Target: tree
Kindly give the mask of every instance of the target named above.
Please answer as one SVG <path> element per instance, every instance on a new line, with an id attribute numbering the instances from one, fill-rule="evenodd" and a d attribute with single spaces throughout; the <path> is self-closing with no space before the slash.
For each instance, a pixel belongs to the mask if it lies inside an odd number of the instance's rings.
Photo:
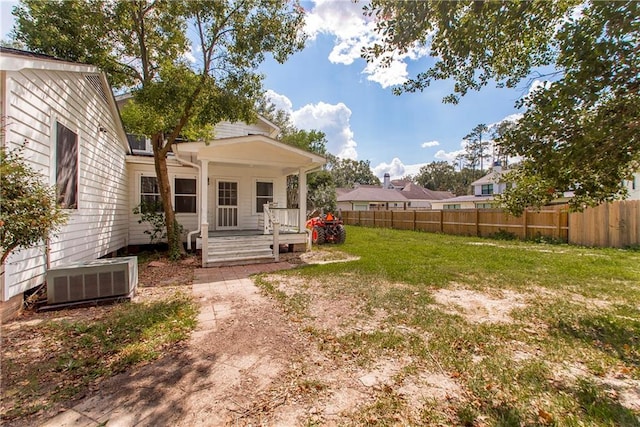
<path id="1" fill-rule="evenodd" d="M 456 171 L 454 165 L 450 164 L 445 161 L 432 162 L 424 166 L 422 166 L 416 178 L 416 182 L 420 185 L 426 188 L 437 191 L 448 191 L 453 193 L 458 196 L 469 194 L 470 189 L 470 185 L 474 180 L 474 171 L 466 167 Z"/>
<path id="2" fill-rule="evenodd" d="M 324 133 L 320 131 L 314 130 L 309 131 L 297 129 L 291 125 L 285 134 L 281 135 L 281 140 L 285 143 L 307 151 L 310 151 L 323 156 L 327 155 L 326 148 L 326 138 Z M 325 170 L 309 174 L 307 184 L 307 205 L 310 209 L 315 208 L 317 203 L 325 198 L 319 195 L 313 194 L 317 191 L 325 191 L 324 187 L 319 187 L 316 183 L 324 182 L 323 180 L 317 181 L 315 175 L 327 172 Z M 298 175 L 291 175 L 287 177 L 288 205 L 296 208 L 299 206 L 298 199 Z"/>
<path id="3" fill-rule="evenodd" d="M 303 21 L 302 9 L 295 4 L 277 1 L 245 0 L 240 2 L 231 0 L 189 1 L 148 0 L 126 1 L 55 1 L 23 0 L 14 10 L 18 22 L 13 37 L 23 42 L 32 50 L 71 60 L 96 64 L 106 71 L 114 85 L 132 91 L 134 99 L 122 111 L 123 121 L 130 132 L 147 135 L 151 137 L 157 178 L 165 215 L 168 241 L 172 258 L 179 258 L 184 252 L 171 202 L 171 191 L 165 158 L 178 137 L 185 137 L 192 140 L 207 139 L 212 133 L 214 124 L 223 120 L 252 122 L 255 118 L 254 104 L 262 92 L 262 76 L 255 70 L 269 52 L 280 63 L 305 44 L 301 31 Z M 198 47 L 191 50 L 187 34 L 190 25 L 193 29 L 192 34 Z M 195 64 L 186 60 L 186 53 L 199 56 Z"/>
<path id="4" fill-rule="evenodd" d="M 466 159 L 472 167 L 475 177 L 475 166 L 479 164 L 481 175 L 484 170 L 484 159 L 488 158 L 488 156 L 485 152 L 488 147 L 489 143 L 488 141 L 482 139 L 483 134 L 487 132 L 489 128 L 484 124 L 479 124 L 474 127 L 472 131 L 463 138 L 468 141 L 468 142 L 465 148 L 466 152 Z"/>
<path id="5" fill-rule="evenodd" d="M 433 66 L 395 89 L 395 94 L 425 90 L 433 80 L 454 80 L 454 92 L 443 101 L 455 103 L 470 90 L 479 90 L 493 80 L 500 87 L 515 87 L 524 80 L 534 77 L 551 81 L 516 104 L 527 109 L 514 128 L 503 135 L 499 142 L 506 155 L 524 157 L 521 167 L 510 176 L 517 183 L 505 197 L 525 196 L 521 200 L 539 207 L 564 190 L 574 189 L 575 196 L 570 203 L 575 209 L 624 196 L 622 181 L 640 167 L 640 83 L 639 79 L 640 49 L 640 2 L 631 0 L 611 2 L 573 0 L 504 2 L 464 1 L 457 2 L 373 0 L 366 12 L 376 19 L 381 42 L 363 51 L 365 58 L 389 63 L 395 54 L 405 52 L 416 46 L 429 47 L 431 57 L 438 58 Z M 536 182 L 539 189 L 535 194 L 519 194 L 531 191 L 527 182 Z"/>
<path id="6" fill-rule="evenodd" d="M 46 240 L 62 226 L 67 222 L 67 215 L 57 203 L 55 187 L 44 185 L 42 175 L 36 172 L 22 159 L 22 148 L 15 150 L 10 150 L 5 147 L 0 147 L 0 251 L 0 265 L 3 265 L 10 254 L 19 249 L 25 249 L 36 245 Z"/>
<path id="7" fill-rule="evenodd" d="M 282 129 L 278 138 L 284 143 L 324 156 L 328 154 L 326 148 L 327 143 L 326 136 L 323 132 L 315 130 L 299 130 L 292 124 L 289 113 L 278 108 L 266 98 L 261 98 L 257 104 L 257 112 Z M 307 182 L 307 206 L 309 210 L 334 211 L 336 204 L 336 197 L 335 188 L 331 174 L 324 168 L 323 170 L 309 174 Z M 297 208 L 299 204 L 298 197 L 298 175 L 289 175 L 287 179 L 287 207 Z"/>
<path id="8" fill-rule="evenodd" d="M 438 191 L 453 191 L 455 187 L 456 177 L 456 171 L 452 165 L 445 161 L 434 161 L 420 168 L 419 172 L 416 178 L 416 182 L 420 185 L 428 189 Z"/>
<path id="9" fill-rule="evenodd" d="M 333 178 L 334 183 L 337 188 L 354 188 L 356 184 L 365 185 L 381 185 L 380 180 L 373 173 L 370 167 L 370 162 L 362 160 L 358 161 L 350 159 L 341 159 L 335 156 L 328 154 L 328 168 Z"/>

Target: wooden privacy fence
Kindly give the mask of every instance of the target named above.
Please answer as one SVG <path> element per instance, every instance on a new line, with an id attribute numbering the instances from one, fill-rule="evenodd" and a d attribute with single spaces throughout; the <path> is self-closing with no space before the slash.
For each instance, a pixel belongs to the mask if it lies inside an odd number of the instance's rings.
<path id="1" fill-rule="evenodd" d="M 536 238 L 542 236 L 580 245 L 606 247 L 625 247 L 640 244 L 640 199 L 631 201 L 617 201 L 586 209 L 582 212 L 569 213 L 566 205 L 547 207 L 539 211 L 526 210 L 521 217 L 513 216 L 500 209 L 427 210 L 419 211 L 342 211 L 344 224 L 435 232 L 449 234 L 475 236 L 488 236 L 503 231 L 512 233 L 521 239 Z"/>
<path id="2" fill-rule="evenodd" d="M 513 216 L 500 209 L 470 209 L 448 210 L 404 211 L 342 211 L 342 217 L 345 224 L 434 232 L 449 234 L 473 236 L 488 236 L 502 231 L 512 233 L 522 239 L 544 236 L 566 241 L 568 237 L 568 215 L 566 206 L 560 206 L 537 211 L 527 211 L 520 217 Z"/>
<path id="3" fill-rule="evenodd" d="M 576 244 L 588 246 L 613 247 L 625 247 L 635 245 L 640 245 L 640 200 L 629 200 L 604 204 L 593 208 L 589 208 L 579 213 L 570 213 L 569 218 L 569 242 Z"/>

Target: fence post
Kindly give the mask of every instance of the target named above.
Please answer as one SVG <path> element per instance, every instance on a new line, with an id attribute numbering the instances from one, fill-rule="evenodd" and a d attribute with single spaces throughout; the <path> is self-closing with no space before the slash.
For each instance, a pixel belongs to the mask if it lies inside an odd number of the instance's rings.
<path id="1" fill-rule="evenodd" d="M 528 233 L 527 214 L 527 208 L 525 208 L 523 212 L 523 221 L 524 233 L 523 240 L 526 240 L 528 237 Z"/>
<path id="2" fill-rule="evenodd" d="M 416 212 L 414 209 L 413 213 L 412 228 L 413 231 L 417 230 L 416 229 Z"/>
<path id="3" fill-rule="evenodd" d="M 479 224 L 479 209 L 476 208 L 475 210 L 476 236 L 476 237 L 480 237 Z"/>
<path id="4" fill-rule="evenodd" d="M 440 210 L 440 233 L 444 233 L 443 222 L 443 216 L 444 210 Z"/>

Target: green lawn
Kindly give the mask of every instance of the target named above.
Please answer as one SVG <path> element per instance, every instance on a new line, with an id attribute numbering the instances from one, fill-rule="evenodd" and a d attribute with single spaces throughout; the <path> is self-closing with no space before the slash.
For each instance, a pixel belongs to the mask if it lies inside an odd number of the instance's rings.
<path id="1" fill-rule="evenodd" d="M 384 359 L 402 360 L 401 367 L 376 393 L 376 397 L 345 415 L 351 425 L 478 425 L 640 426 L 640 251 L 599 249 L 474 238 L 374 228 L 348 227 L 347 243 L 340 246 L 323 246 L 322 250 L 341 251 L 361 257 L 357 261 L 311 266 L 261 278 L 257 282 L 280 301 L 293 318 L 304 323 L 304 330 L 326 355 L 365 368 L 378 366 Z M 450 396 L 441 398 L 418 394 L 410 399 L 399 390 L 422 390 L 433 376 L 447 381 Z M 340 309 L 338 325 L 317 306 L 321 304 L 328 314 L 333 306 Z M 322 387 L 317 398 L 329 392 Z M 285 285 L 295 280 L 296 286 Z"/>

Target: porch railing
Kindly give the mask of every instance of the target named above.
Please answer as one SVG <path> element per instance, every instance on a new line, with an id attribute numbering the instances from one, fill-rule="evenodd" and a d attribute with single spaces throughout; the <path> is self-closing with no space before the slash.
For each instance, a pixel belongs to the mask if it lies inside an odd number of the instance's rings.
<path id="1" fill-rule="evenodd" d="M 279 237 L 280 225 L 279 218 L 273 214 L 273 207 L 268 204 L 264 204 L 264 220 L 265 234 L 267 234 L 267 227 L 268 227 L 273 236 L 273 253 L 275 261 L 278 262 L 279 260 Z"/>
<path id="2" fill-rule="evenodd" d="M 273 226 L 274 222 L 279 223 L 280 231 L 289 232 L 300 232 L 299 215 L 299 210 L 297 209 L 279 208 L 272 204 L 264 204 L 264 234 L 269 234 L 273 233 Z"/>

